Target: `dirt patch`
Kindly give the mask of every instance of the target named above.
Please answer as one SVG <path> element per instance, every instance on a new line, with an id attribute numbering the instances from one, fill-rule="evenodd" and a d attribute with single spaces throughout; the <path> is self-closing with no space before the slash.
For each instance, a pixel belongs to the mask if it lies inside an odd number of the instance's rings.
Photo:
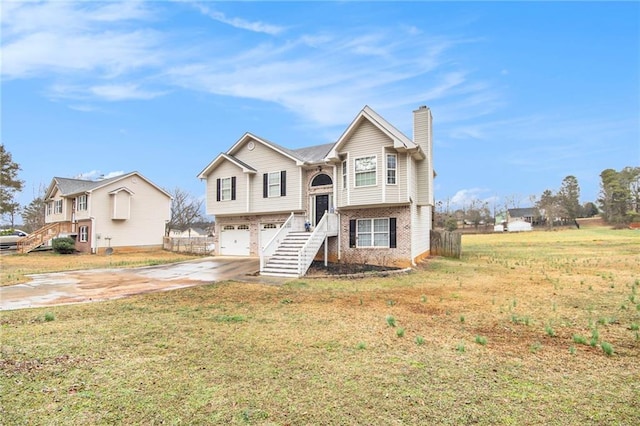
<path id="1" fill-rule="evenodd" d="M 343 276 L 362 275 L 381 274 L 401 271 L 401 268 L 366 264 L 356 264 L 334 263 L 329 262 L 326 267 L 322 261 L 314 261 L 307 272 L 307 276 Z"/>

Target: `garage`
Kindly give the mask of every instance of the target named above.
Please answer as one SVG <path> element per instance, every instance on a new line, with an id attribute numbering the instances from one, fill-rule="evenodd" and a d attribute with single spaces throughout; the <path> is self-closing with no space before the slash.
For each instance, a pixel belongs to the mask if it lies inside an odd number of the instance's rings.
<path id="1" fill-rule="evenodd" d="M 265 246 L 276 234 L 279 230 L 282 224 L 280 223 L 260 223 L 260 249 L 263 250 Z"/>
<path id="2" fill-rule="evenodd" d="M 239 225 L 223 225 L 220 234 L 219 245 L 220 243 L 220 255 L 245 256 L 250 256 L 250 236 L 249 225 L 245 224 L 241 224 Z"/>

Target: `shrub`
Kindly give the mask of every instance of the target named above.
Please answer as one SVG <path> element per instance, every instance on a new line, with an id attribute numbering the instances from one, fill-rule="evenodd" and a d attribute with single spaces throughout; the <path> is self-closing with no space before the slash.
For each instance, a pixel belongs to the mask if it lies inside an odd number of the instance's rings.
<path id="1" fill-rule="evenodd" d="M 68 237 L 60 237 L 53 240 L 52 245 L 53 249 L 56 253 L 63 254 L 70 254 L 75 252 L 75 239 Z"/>

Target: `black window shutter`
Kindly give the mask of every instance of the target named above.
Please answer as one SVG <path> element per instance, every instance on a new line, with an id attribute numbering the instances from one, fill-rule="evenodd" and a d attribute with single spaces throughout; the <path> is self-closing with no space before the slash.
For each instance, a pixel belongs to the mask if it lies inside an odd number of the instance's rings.
<path id="1" fill-rule="evenodd" d="M 231 200 L 235 200 L 236 198 L 236 177 L 234 176 L 232 177 L 231 178 Z"/>
<path id="2" fill-rule="evenodd" d="M 216 179 L 216 200 L 219 201 L 221 200 L 221 193 L 220 195 L 221 189 L 221 181 L 218 177 L 218 179 Z"/>
<path id="3" fill-rule="evenodd" d="M 267 198 L 268 196 L 268 175 L 269 174 L 265 173 L 263 175 L 263 198 Z"/>
<path id="4" fill-rule="evenodd" d="M 355 248 L 356 246 L 356 220 L 350 220 L 349 225 L 349 247 L 351 248 Z"/>
<path id="5" fill-rule="evenodd" d="M 282 170 L 284 171 L 281 171 L 281 193 L 280 195 L 284 197 L 285 195 L 286 197 L 286 171 Z"/>
<path id="6" fill-rule="evenodd" d="M 397 243 L 396 222 L 396 218 L 390 218 L 389 221 L 389 226 L 390 230 L 389 239 L 390 248 L 395 248 L 397 247 Z"/>

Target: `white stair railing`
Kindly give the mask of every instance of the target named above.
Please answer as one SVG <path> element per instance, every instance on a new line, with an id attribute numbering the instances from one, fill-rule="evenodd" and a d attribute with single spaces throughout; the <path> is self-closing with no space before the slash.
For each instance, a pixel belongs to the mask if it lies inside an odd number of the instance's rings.
<path id="1" fill-rule="evenodd" d="M 296 215 L 292 212 L 288 218 L 283 224 L 278 231 L 269 241 L 260 252 L 260 271 L 262 271 L 281 243 L 290 232 L 304 230 L 305 218 L 303 215 Z"/>
<path id="2" fill-rule="evenodd" d="M 298 276 L 304 276 L 306 273 L 322 244 L 326 241 L 329 231 L 337 222 L 337 215 L 332 213 L 331 214 L 325 211 L 324 215 L 315 227 L 309 239 L 300 250 L 298 256 Z"/>

